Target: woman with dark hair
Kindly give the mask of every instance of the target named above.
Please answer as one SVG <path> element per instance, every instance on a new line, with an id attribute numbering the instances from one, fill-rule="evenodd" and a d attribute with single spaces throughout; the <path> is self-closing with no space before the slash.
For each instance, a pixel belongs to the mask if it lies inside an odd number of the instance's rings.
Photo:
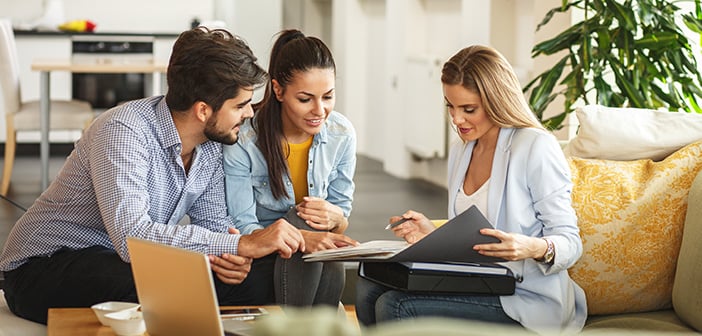
<path id="1" fill-rule="evenodd" d="M 305 241 L 305 253 L 358 243 L 343 234 L 348 225 L 354 187 L 353 179 L 356 161 L 356 136 L 354 128 L 344 116 L 333 110 L 335 99 L 335 64 L 330 51 L 322 41 L 314 37 L 306 36 L 296 29 L 281 32 L 272 49 L 269 68 L 270 80 L 267 84 L 263 101 L 253 107 L 256 111 L 254 119 L 242 126 L 238 144 L 224 148 L 224 168 L 226 176 L 226 195 L 229 214 L 243 235 L 249 234 L 279 221 L 289 221 L 299 229 Z M 305 263 L 298 252 L 290 260 L 271 255 L 276 258 L 273 278 L 276 302 L 283 305 L 303 306 L 319 304 L 337 305 L 344 287 L 344 269 L 341 263 Z"/>
<path id="2" fill-rule="evenodd" d="M 580 258 L 582 247 L 575 212 L 572 207 L 570 193 L 572 186 L 569 167 L 556 139 L 541 126 L 526 102 L 518 80 L 507 60 L 494 49 L 482 46 L 471 46 L 461 50 L 444 64 L 441 79 L 446 105 L 452 122 L 461 140 L 452 145 L 448 161 L 448 217 L 453 218 L 475 204 L 494 227 L 490 229 L 481 229 L 480 234 L 497 238 L 500 242 L 471 246 L 480 254 L 504 259 L 504 265 L 521 278 L 513 295 L 505 296 L 457 295 L 401 292 L 361 279 L 358 285 L 356 307 L 359 320 L 366 325 L 384 321 L 423 316 L 441 316 L 517 325 L 539 332 L 572 332 L 582 329 L 587 315 L 585 293 L 569 276 L 567 270 Z M 392 230 L 411 244 L 419 240 L 437 228 L 422 214 L 411 210 L 389 220 L 410 219 Z"/>

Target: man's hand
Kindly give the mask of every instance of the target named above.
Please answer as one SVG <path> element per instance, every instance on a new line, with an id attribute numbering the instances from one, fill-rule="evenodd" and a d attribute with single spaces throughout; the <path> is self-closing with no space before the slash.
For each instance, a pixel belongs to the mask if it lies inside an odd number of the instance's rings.
<path id="1" fill-rule="evenodd" d="M 306 248 L 303 252 L 307 253 L 347 246 L 357 246 L 359 243 L 355 240 L 345 235 L 329 232 L 319 232 L 300 230 L 301 233 L 304 239 Z"/>
<path id="2" fill-rule="evenodd" d="M 322 231 L 332 231 L 338 233 L 343 233 L 348 226 L 348 221 L 345 217 L 341 208 L 321 198 L 306 196 L 301 203 L 296 206 L 299 215 L 311 228 Z"/>
<path id="3" fill-rule="evenodd" d="M 257 259 L 277 251 L 282 258 L 290 258 L 296 251 L 305 251 L 305 242 L 299 230 L 283 219 L 279 219 L 269 226 L 263 229 L 254 231 L 250 234 L 241 236 L 238 247 L 238 255 Z"/>
<path id="4" fill-rule="evenodd" d="M 226 253 L 220 256 L 208 255 L 212 270 L 214 271 L 216 275 L 223 283 L 236 285 L 244 281 L 250 271 L 252 260 L 253 259 Z"/>

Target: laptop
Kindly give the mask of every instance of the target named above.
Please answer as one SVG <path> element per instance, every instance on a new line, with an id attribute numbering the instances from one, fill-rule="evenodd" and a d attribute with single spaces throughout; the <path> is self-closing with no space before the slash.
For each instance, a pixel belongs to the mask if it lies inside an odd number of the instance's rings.
<path id="1" fill-rule="evenodd" d="M 127 243 L 131 259 L 132 271 L 148 334 L 152 336 L 169 335 L 194 335 L 211 336 L 234 335 L 249 335 L 253 333 L 252 324 L 239 320 L 221 319 L 209 261 L 205 254 L 165 245 L 128 236 Z"/>

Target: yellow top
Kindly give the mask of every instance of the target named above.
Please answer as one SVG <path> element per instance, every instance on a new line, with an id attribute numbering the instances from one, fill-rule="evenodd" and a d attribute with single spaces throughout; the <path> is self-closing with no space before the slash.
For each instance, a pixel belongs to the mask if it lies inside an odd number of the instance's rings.
<path id="1" fill-rule="evenodd" d="M 290 152 L 287 158 L 287 162 L 295 196 L 295 203 L 297 204 L 302 201 L 303 197 L 308 196 L 307 180 L 307 176 L 309 152 L 312 143 L 313 137 L 311 137 L 303 143 L 297 144 L 288 143 Z"/>

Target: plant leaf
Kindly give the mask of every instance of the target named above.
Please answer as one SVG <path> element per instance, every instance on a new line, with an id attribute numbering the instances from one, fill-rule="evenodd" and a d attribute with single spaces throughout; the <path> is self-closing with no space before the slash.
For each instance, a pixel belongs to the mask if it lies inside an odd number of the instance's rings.
<path id="1" fill-rule="evenodd" d="M 673 33 L 669 32 L 660 32 L 656 33 L 650 33 L 637 40 L 634 41 L 635 47 L 639 48 L 652 49 L 661 49 L 670 47 L 676 44 L 679 37 L 678 34 Z"/>
<path id="2" fill-rule="evenodd" d="M 636 31 L 636 21 L 635 16 L 631 8 L 626 7 L 617 2 L 613 0 L 606 0 L 607 6 L 614 14 L 619 20 L 620 25 L 624 28 L 630 31 Z"/>
<path id="3" fill-rule="evenodd" d="M 536 31 L 540 30 L 540 28 L 548 23 L 556 13 L 561 13 L 568 12 L 572 6 L 576 6 L 582 2 L 582 0 L 574 1 L 569 3 L 567 0 L 563 0 L 561 6 L 550 9 L 545 15 L 541 22 L 536 26 Z"/>
<path id="4" fill-rule="evenodd" d="M 550 96 L 553 91 L 556 84 L 561 76 L 568 57 L 564 57 L 551 69 L 546 71 L 539 76 L 540 80 L 538 84 L 533 89 L 529 99 L 529 103 L 533 111 L 538 114 L 544 111 L 547 105 L 554 100 Z"/>
<path id="5" fill-rule="evenodd" d="M 702 33 L 702 20 L 700 20 L 696 18 L 690 14 L 682 14 L 683 22 L 686 26 L 687 28 L 696 33 Z"/>
<path id="6" fill-rule="evenodd" d="M 580 36 L 580 32 L 578 31 L 582 25 L 582 21 L 581 23 L 575 25 L 564 31 L 555 37 L 553 38 L 537 44 L 532 50 L 532 57 L 536 57 L 540 54 L 550 55 L 558 52 L 562 50 L 570 47 L 575 41 L 579 40 Z"/>

